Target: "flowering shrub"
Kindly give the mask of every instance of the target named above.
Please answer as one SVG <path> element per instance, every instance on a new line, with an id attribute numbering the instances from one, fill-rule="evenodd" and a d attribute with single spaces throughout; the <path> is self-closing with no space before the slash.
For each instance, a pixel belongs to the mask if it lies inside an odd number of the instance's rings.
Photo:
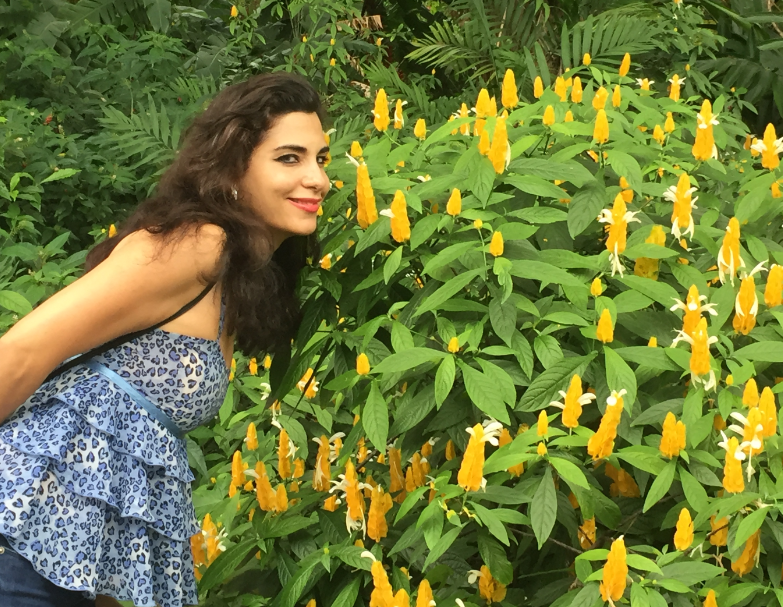
<path id="1" fill-rule="evenodd" d="M 500 91 L 481 91 L 476 101 L 466 99 L 443 124 L 427 125 L 380 89 L 366 125 L 330 133 L 332 190 L 319 223 L 323 252 L 304 281 L 304 321 L 291 349 L 261 363 L 237 355 L 236 372 L 217 424 L 191 432 L 190 450 L 203 479 L 193 495 L 205 532 L 193 540 L 204 604 L 405 607 L 490 604 L 579 606 L 630 601 L 633 606 L 769 604 L 781 591 L 783 524 L 777 520 L 783 461 L 777 426 L 777 399 L 783 367 L 783 282 L 778 155 L 783 148 L 771 125 L 760 139 L 748 131 L 727 99 L 681 98 L 682 75 L 672 75 L 670 89 L 636 76 L 630 56 L 624 57 L 618 73 L 589 67 L 590 57 L 546 88 L 538 77 L 530 90 L 518 90 L 509 70 Z"/>

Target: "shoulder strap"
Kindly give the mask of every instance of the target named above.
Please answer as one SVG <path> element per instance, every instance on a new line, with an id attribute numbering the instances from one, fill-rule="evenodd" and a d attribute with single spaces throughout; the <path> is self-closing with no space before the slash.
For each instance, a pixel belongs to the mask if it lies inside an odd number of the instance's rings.
<path id="1" fill-rule="evenodd" d="M 169 317 L 148 328 L 122 335 L 84 353 L 73 357 L 65 361 L 48 375 L 44 381 L 48 381 L 69 369 L 111 349 L 156 329 L 180 316 L 189 310 L 205 297 L 210 290 L 214 287 L 215 283 L 209 283 L 199 295 Z"/>

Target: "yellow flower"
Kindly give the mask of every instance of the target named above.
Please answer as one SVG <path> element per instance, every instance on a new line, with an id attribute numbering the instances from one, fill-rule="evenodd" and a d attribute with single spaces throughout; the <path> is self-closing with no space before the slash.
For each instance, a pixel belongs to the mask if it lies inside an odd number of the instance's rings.
<path id="1" fill-rule="evenodd" d="M 657 123 L 654 128 L 652 136 L 654 140 L 656 140 L 660 145 L 664 145 L 666 137 L 664 130 Z"/>
<path id="2" fill-rule="evenodd" d="M 671 216 L 672 226 L 671 232 L 677 239 L 681 239 L 683 234 L 687 234 L 692 240 L 694 237 L 695 224 L 692 215 L 692 209 L 697 208 L 694 204 L 698 197 L 692 199 L 692 194 L 697 191 L 697 187 L 690 187 L 690 179 L 687 173 L 681 173 L 676 186 L 670 186 L 664 193 L 664 198 L 674 203 L 673 211 Z"/>
<path id="3" fill-rule="evenodd" d="M 588 550 L 595 542 L 596 536 L 596 532 L 595 517 L 593 516 L 592 518 L 585 520 L 583 524 L 578 529 L 578 536 L 580 545 L 584 550 Z"/>
<path id="4" fill-rule="evenodd" d="M 641 90 L 644 90 L 649 91 L 650 89 L 650 85 L 654 83 L 654 81 L 652 81 L 646 78 L 642 79 L 636 79 L 638 85 L 639 85 Z"/>
<path id="5" fill-rule="evenodd" d="M 284 479 L 291 477 L 291 463 L 290 459 L 296 452 L 296 448 L 290 440 L 287 432 L 284 427 L 280 432 L 278 450 L 278 472 L 281 478 Z"/>
<path id="6" fill-rule="evenodd" d="M 489 252 L 493 257 L 497 257 L 502 255 L 504 250 L 504 242 L 503 237 L 501 232 L 496 229 L 493 233 L 491 241 L 489 245 Z"/>
<path id="7" fill-rule="evenodd" d="M 653 348 L 658 346 L 657 337 L 655 336 L 651 336 L 648 342 L 648 347 L 653 347 Z"/>
<path id="8" fill-rule="evenodd" d="M 682 508 L 679 515 L 674 536 L 674 545 L 677 550 L 681 551 L 685 551 L 692 545 L 694 537 L 693 522 L 689 510 L 686 508 Z"/>
<path id="9" fill-rule="evenodd" d="M 276 508 L 276 493 L 272 488 L 266 471 L 266 467 L 263 461 L 258 461 L 255 465 L 255 471 L 257 476 L 256 481 L 256 498 L 261 509 L 266 512 L 274 512 Z"/>
<path id="10" fill-rule="evenodd" d="M 623 389 L 619 392 L 613 390 L 611 394 L 607 399 L 607 405 L 596 433 L 592 435 L 588 441 L 587 451 L 594 461 L 611 455 L 615 438 L 617 434 L 617 427 L 620 422 L 624 405 L 623 398 L 627 391 Z"/>
<path id="11" fill-rule="evenodd" d="M 417 595 L 416 607 L 433 607 L 434 603 L 434 599 L 431 587 L 429 582 L 425 577 L 419 585 Z"/>
<path id="12" fill-rule="evenodd" d="M 543 442 L 539 442 L 537 448 L 537 453 L 538 455 L 543 457 L 543 456 L 547 455 L 548 451 L 546 446 Z"/>
<path id="13" fill-rule="evenodd" d="M 632 221 L 641 222 L 635 215 L 639 212 L 631 212 L 626 210 L 626 204 L 620 192 L 615 198 L 612 209 L 603 209 L 598 219 L 599 222 L 609 224 L 608 230 L 609 234 L 606 243 L 606 247 L 610 252 L 610 257 L 612 264 L 612 277 L 618 271 L 622 277 L 624 268 L 620 261 L 619 256 L 626 249 L 627 226 L 628 222 Z"/>
<path id="14" fill-rule="evenodd" d="M 466 103 L 462 103 L 459 113 L 459 118 L 464 118 L 469 116 L 468 109 Z M 460 133 L 467 136 L 470 132 L 470 124 L 466 123 L 461 125 L 459 129 Z"/>
<path id="15" fill-rule="evenodd" d="M 246 437 L 243 441 L 247 444 L 247 449 L 254 450 L 258 448 L 257 432 L 256 429 L 255 424 L 252 422 L 248 425 Z"/>
<path id="16" fill-rule="evenodd" d="M 680 100 L 680 91 L 682 83 L 687 79 L 685 77 L 681 78 L 676 74 L 669 79 L 670 85 L 670 89 L 669 98 L 676 102 Z"/>
<path id="17" fill-rule="evenodd" d="M 401 243 L 410 239 L 410 222 L 407 213 L 407 205 L 404 193 L 400 190 L 396 190 L 395 195 L 389 209 L 383 210 L 380 214 L 390 217 L 391 221 L 391 231 L 392 237 L 396 242 Z"/>
<path id="18" fill-rule="evenodd" d="M 574 121 L 574 117 L 572 111 L 568 110 L 565 115 L 564 118 L 564 122 L 572 122 Z"/>
<path id="19" fill-rule="evenodd" d="M 403 128 L 404 124 L 403 105 L 407 104 L 407 101 L 403 101 L 403 100 L 399 98 L 396 100 L 394 116 L 393 125 L 394 129 L 399 129 Z"/>
<path id="20" fill-rule="evenodd" d="M 117 235 L 117 228 L 116 230 L 115 224 L 111 224 L 108 231 L 108 237 L 111 238 Z"/>
<path id="21" fill-rule="evenodd" d="M 583 95 L 583 90 L 580 77 L 576 76 L 578 77 L 574 77 L 572 86 L 571 95 L 571 101 L 574 103 L 581 103 Z"/>
<path id="22" fill-rule="evenodd" d="M 375 105 L 373 111 L 374 121 L 374 125 L 378 131 L 386 131 L 390 122 L 389 117 L 387 97 L 383 88 L 381 88 L 376 92 Z"/>
<path id="23" fill-rule="evenodd" d="M 230 15 L 233 19 L 234 18 L 238 16 L 238 10 L 236 6 L 234 5 L 233 4 L 230 11 Z"/>
<path id="24" fill-rule="evenodd" d="M 631 63 L 631 57 L 629 53 L 625 53 L 619 69 L 619 76 L 623 77 L 626 76 L 629 71 Z"/>
<path id="25" fill-rule="evenodd" d="M 659 450 L 663 456 L 670 459 L 679 455 L 680 451 L 686 448 L 686 425 L 681 421 L 677 421 L 673 413 L 670 410 L 667 414 L 663 424 L 663 430 Z"/>
<path id="26" fill-rule="evenodd" d="M 230 367 L 229 382 L 233 380 L 235 376 L 236 372 L 236 359 L 232 358 L 232 359 Z"/>
<path id="27" fill-rule="evenodd" d="M 729 517 L 727 516 L 716 520 L 714 513 L 710 518 L 710 522 L 711 532 L 709 536 L 709 540 L 710 544 L 718 547 L 727 545 Z"/>
<path id="28" fill-rule="evenodd" d="M 580 376 L 576 374 L 572 378 L 567 392 L 560 390 L 559 393 L 563 399 L 563 404 L 554 401 L 549 403 L 551 406 L 555 406 L 563 410 L 561 418 L 563 425 L 569 428 L 576 428 L 578 425 L 578 420 L 581 415 L 583 405 L 588 404 L 596 398 L 594 394 L 590 393 L 584 394 L 582 390 L 582 380 Z"/>
<path id="29" fill-rule="evenodd" d="M 741 577 L 751 571 L 756 565 L 758 561 L 760 541 L 760 530 L 757 530 L 746 542 L 743 551 L 736 561 L 732 561 L 731 565 L 731 569 Z"/>
<path id="30" fill-rule="evenodd" d="M 331 67 L 336 65 L 336 61 L 334 57 L 332 58 L 331 58 L 329 63 Z"/>
<path id="31" fill-rule="evenodd" d="M 305 462 L 300 458 L 295 458 L 294 465 L 293 478 L 300 478 L 304 475 L 305 469 Z"/>
<path id="32" fill-rule="evenodd" d="M 540 98 L 543 94 L 544 89 L 542 80 L 540 76 L 536 76 L 534 83 L 534 90 L 533 94 L 536 99 Z"/>
<path id="33" fill-rule="evenodd" d="M 554 109 L 552 105 L 547 105 L 547 106 L 544 112 L 543 117 L 542 123 L 547 126 L 554 124 L 555 120 L 555 116 Z"/>
<path id="34" fill-rule="evenodd" d="M 669 134 L 675 130 L 675 124 L 673 118 L 672 112 L 667 112 L 667 117 L 664 126 L 664 131 Z"/>
<path id="35" fill-rule="evenodd" d="M 612 98 L 612 103 L 613 107 L 620 107 L 622 99 L 620 86 L 619 84 L 614 87 Z"/>
<path id="36" fill-rule="evenodd" d="M 452 191 L 447 203 L 446 209 L 446 213 L 454 217 L 458 216 L 461 212 L 461 203 L 462 203 L 460 190 L 455 187 Z"/>
<path id="37" fill-rule="evenodd" d="M 612 542 L 608 558 L 603 571 L 603 579 L 599 586 L 602 599 L 605 601 L 609 600 L 618 601 L 623 595 L 626 585 L 626 580 L 628 573 L 628 569 L 626 561 L 626 551 L 623 536 L 621 536 Z"/>
<path id="38" fill-rule="evenodd" d="M 272 362 L 271 357 L 272 356 L 266 355 L 263 362 L 264 369 L 268 370 L 271 366 Z"/>
<path id="39" fill-rule="evenodd" d="M 566 101 L 567 97 L 567 87 L 565 81 L 561 76 L 557 76 L 554 87 L 554 91 L 559 97 L 561 102 Z"/>
<path id="40" fill-rule="evenodd" d="M 543 409 L 539 415 L 538 419 L 537 430 L 537 436 L 542 437 L 546 437 L 548 432 L 548 418 L 546 413 Z"/>
<path id="41" fill-rule="evenodd" d="M 770 170 L 775 170 L 779 165 L 779 160 L 778 156 L 783 150 L 783 138 L 776 138 L 775 126 L 770 122 L 766 128 L 764 134 L 763 139 L 754 143 L 751 147 L 754 150 L 761 153 L 762 161 L 762 166 Z"/>
<path id="42" fill-rule="evenodd" d="M 483 476 L 483 471 L 485 458 L 484 453 L 484 443 L 488 442 L 495 446 L 499 445 L 497 439 L 502 429 L 502 423 L 491 421 L 487 421 L 483 424 L 477 424 L 466 430 L 471 436 L 458 473 L 458 484 L 466 491 L 476 491 L 486 486 L 486 480 Z"/>
<path id="43" fill-rule="evenodd" d="M 365 353 L 360 353 L 356 361 L 356 370 L 358 375 L 367 375 L 370 371 L 370 366 L 368 358 Z"/>
<path id="44" fill-rule="evenodd" d="M 605 108 L 605 105 L 608 98 L 608 92 L 602 85 L 595 93 L 592 101 L 592 105 L 595 110 L 598 111 Z"/>
<path id="45" fill-rule="evenodd" d="M 336 180 L 334 183 L 336 188 L 339 190 L 340 188 L 341 190 L 344 185 L 344 182 L 340 180 Z"/>
<path id="46" fill-rule="evenodd" d="M 320 437 L 311 439 L 319 445 L 313 477 L 313 489 L 317 491 L 328 491 L 330 487 L 331 473 L 330 453 L 331 451 L 329 438 L 325 434 Z"/>
<path id="47" fill-rule="evenodd" d="M 608 308 L 604 308 L 600 315 L 596 331 L 596 337 L 603 343 L 611 343 L 613 340 L 613 325 L 611 315 Z"/>
<path id="48" fill-rule="evenodd" d="M 423 118 L 419 118 L 416 123 L 414 127 L 414 136 L 422 140 L 426 139 L 426 123 Z"/>
<path id="49" fill-rule="evenodd" d="M 730 493 L 738 493 L 744 491 L 745 485 L 742 473 L 741 462 L 745 460 L 745 455 L 740 448 L 739 442 L 736 437 L 727 438 L 721 430 L 721 434 L 724 440 L 718 444 L 726 451 L 724 462 L 724 475 L 722 483 L 724 490 Z"/>
<path id="50" fill-rule="evenodd" d="M 719 278 L 722 285 L 725 281 L 725 274 L 729 275 L 731 284 L 733 285 L 735 276 L 738 269 L 745 267 L 744 261 L 741 256 L 740 251 L 740 226 L 736 217 L 732 217 L 729 221 L 717 259 L 718 263 Z"/>
<path id="51" fill-rule="evenodd" d="M 318 390 L 318 382 L 314 380 L 310 383 L 310 378 L 312 377 L 314 372 L 312 368 L 308 368 L 302 378 L 297 384 L 298 389 L 304 392 L 306 398 L 310 399 L 314 398 Z"/>
<path id="52" fill-rule="evenodd" d="M 361 490 L 363 486 L 359 482 L 353 461 L 350 457 L 345 465 L 345 474 L 338 476 L 342 480 L 334 486 L 331 490 L 341 490 L 347 505 L 346 522 L 346 526 L 349 532 L 358 529 L 366 530 L 365 523 L 365 501 Z"/>
<path id="53" fill-rule="evenodd" d="M 475 229 L 481 229 L 483 225 L 483 221 L 480 219 L 476 219 L 475 221 L 474 219 L 473 225 Z"/>
<path id="54" fill-rule="evenodd" d="M 324 510 L 332 512 L 336 511 L 340 501 L 336 495 L 333 495 L 326 499 L 322 507 Z"/>
<path id="55" fill-rule="evenodd" d="M 659 267 L 659 260 L 657 259 L 640 257 L 636 259 L 634 270 L 635 275 L 656 280 L 658 279 Z M 657 225 L 653 225 L 649 237 L 644 241 L 647 243 L 665 246 L 665 235 L 661 226 Z"/>
<path id="56" fill-rule="evenodd" d="M 332 265 L 332 257 L 334 256 L 330 253 L 326 255 L 320 260 L 320 267 L 323 269 L 327 270 L 331 269 Z"/>
<path id="57" fill-rule="evenodd" d="M 232 473 L 231 486 L 235 488 L 244 485 L 246 481 L 245 471 L 249 464 L 244 463 L 240 451 L 236 450 L 233 456 L 232 463 Z"/>
<path id="58" fill-rule="evenodd" d="M 287 511 L 289 503 L 286 490 L 284 485 L 280 484 L 277 488 L 275 495 L 275 512 L 280 513 Z"/>
<path id="59" fill-rule="evenodd" d="M 493 578 L 489 569 L 486 565 L 482 565 L 480 571 L 472 570 L 469 572 L 468 583 L 473 584 L 478 580 L 479 590 L 480 596 L 486 600 L 488 605 L 494 602 L 500 602 L 506 597 L 506 587 L 495 579 Z"/>
<path id="60" fill-rule="evenodd" d="M 783 302 L 783 266 L 774 263 L 770 268 L 767 280 L 764 296 L 766 306 L 770 308 L 778 306 Z"/>
<path id="61" fill-rule="evenodd" d="M 388 449 L 389 457 L 390 481 L 390 492 L 395 493 L 402 490 L 404 496 L 404 478 L 401 465 L 401 454 L 400 450 L 393 447 Z"/>
<path id="62" fill-rule="evenodd" d="M 632 498 L 636 497 L 640 497 L 640 491 L 637 484 L 631 475 L 622 468 L 616 469 L 607 461 L 605 464 L 605 474 L 614 481 L 610 486 L 610 497 L 620 496 Z"/>
<path id="63" fill-rule="evenodd" d="M 711 369 L 710 363 L 709 346 L 719 340 L 716 336 L 708 337 L 706 318 L 702 317 L 698 322 L 692 336 L 687 334 L 683 331 L 678 331 L 678 335 L 674 339 L 672 343 L 672 348 L 681 340 L 688 342 L 691 346 L 690 368 L 691 372 L 691 378 L 694 383 L 704 382 L 704 390 L 709 390 L 717 385 L 714 370 Z M 702 376 L 709 374 L 708 380 L 702 379 Z"/>
<path id="64" fill-rule="evenodd" d="M 478 146 L 478 149 L 481 154 L 487 156 L 491 148 L 489 133 L 484 128 L 480 134 Z"/>
<path id="65" fill-rule="evenodd" d="M 709 590 L 705 599 L 703 602 L 702 607 L 718 607 L 715 592 L 713 589 L 709 589 Z M 675 4 L 678 5 L 683 0 L 675 0 Z"/>
<path id="66" fill-rule="evenodd" d="M 449 439 L 446 445 L 445 452 L 445 456 L 447 461 L 451 461 L 451 460 L 455 459 L 456 455 L 455 445 L 451 439 Z"/>
<path id="67" fill-rule="evenodd" d="M 701 110 L 697 115 L 697 125 L 695 142 L 692 148 L 692 154 L 696 160 L 704 161 L 713 158 L 717 158 L 717 150 L 714 139 L 713 130 L 713 126 L 719 124 L 716 119 L 718 114 L 713 115 L 710 101 L 706 98 L 703 102 Z"/>
<path id="68" fill-rule="evenodd" d="M 585 66 L 589 66 L 591 63 L 591 57 L 589 53 L 585 53 L 583 56 L 582 62 Z"/>
<path id="69" fill-rule="evenodd" d="M 605 110 L 604 109 L 600 109 L 597 114 L 594 127 L 593 137 L 599 144 L 603 144 L 607 142 L 609 138 L 609 125 Z"/>
<path id="70" fill-rule="evenodd" d="M 456 353 L 460 351 L 459 341 L 457 337 L 452 337 L 449 341 L 448 346 L 447 348 L 450 353 Z"/>
<path id="71" fill-rule="evenodd" d="M 682 332 L 693 338 L 697 325 L 702 317 L 702 312 L 707 312 L 712 315 L 717 315 L 717 311 L 714 308 L 716 304 L 702 304 L 701 302 L 707 299 L 707 297 L 699 294 L 696 285 L 692 285 L 689 290 L 685 303 L 679 300 L 674 300 L 677 302 L 669 309 L 672 311 L 679 309 L 684 310 Z"/>
<path id="72" fill-rule="evenodd" d="M 357 220 L 361 228 L 365 229 L 377 220 L 378 216 L 374 194 L 371 184 L 367 164 L 363 162 L 357 165 L 357 185 L 356 189 L 357 203 Z"/>
<path id="73" fill-rule="evenodd" d="M 504 75 L 501 92 L 501 102 L 503 107 L 511 109 L 517 106 L 519 102 L 514 72 L 510 69 L 507 69 Z"/>
<path id="74" fill-rule="evenodd" d="M 763 389 L 760 399 L 758 407 L 762 417 L 763 433 L 764 437 L 774 436 L 777 432 L 777 410 L 775 400 L 775 395 L 768 386 Z"/>
<path id="75" fill-rule="evenodd" d="M 504 117 L 498 117 L 496 121 L 492 142 L 487 155 L 493 165 L 494 169 L 497 174 L 502 174 L 509 164 L 511 159 L 511 148 L 508 139 L 506 120 Z"/>
<path id="76" fill-rule="evenodd" d="M 751 272 L 751 274 L 742 279 L 739 291 L 736 297 L 735 306 L 735 312 L 732 325 L 735 331 L 746 335 L 755 327 L 758 308 L 758 299 L 755 287 L 755 280 Z"/>
<path id="77" fill-rule="evenodd" d="M 776 181 L 777 182 L 773 182 L 773 183 L 770 187 L 771 194 L 773 198 L 779 198 L 783 197 L 783 192 L 781 192 L 780 186 L 778 182 Z"/>
<path id="78" fill-rule="evenodd" d="M 362 147 L 358 141 L 353 141 L 351 145 L 350 152 L 350 156 L 358 159 L 362 157 L 363 153 Z"/>
<path id="79" fill-rule="evenodd" d="M 591 284 L 590 291 L 592 296 L 596 297 L 600 296 L 603 291 L 603 286 L 601 282 L 600 278 L 596 277 Z"/>

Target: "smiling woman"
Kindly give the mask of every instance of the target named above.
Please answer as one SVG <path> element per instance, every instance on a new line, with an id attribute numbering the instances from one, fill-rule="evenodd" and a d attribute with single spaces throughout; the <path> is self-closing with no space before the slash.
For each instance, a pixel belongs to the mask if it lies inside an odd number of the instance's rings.
<path id="1" fill-rule="evenodd" d="M 13 565 L 13 576 L 0 575 L 0 605 L 19 607 L 116 607 L 116 600 L 167 607 L 199 604 L 190 538 L 200 533 L 192 502 L 185 434 L 215 417 L 226 396 L 234 341 L 246 354 L 262 354 L 288 344 L 298 328 L 300 314 L 295 289 L 299 271 L 318 250 L 314 235 L 319 207 L 330 186 L 324 167 L 328 154 L 322 121 L 326 117 L 318 95 L 306 80 L 296 75 L 278 73 L 258 76 L 223 90 L 186 131 L 182 150 L 162 177 L 155 195 L 141 204 L 113 235 L 88 254 L 85 274 L 22 319 L 0 339 L 0 501 L 0 572 Z"/>

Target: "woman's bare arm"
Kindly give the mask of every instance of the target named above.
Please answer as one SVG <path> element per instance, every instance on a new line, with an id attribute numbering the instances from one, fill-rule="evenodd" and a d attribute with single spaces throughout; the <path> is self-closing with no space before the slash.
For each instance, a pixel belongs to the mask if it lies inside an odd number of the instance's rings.
<path id="1" fill-rule="evenodd" d="M 200 274 L 213 272 L 219 259 L 224 238 L 223 229 L 213 225 L 205 225 L 198 233 L 192 230 L 180 241 L 153 260 L 159 245 L 159 239 L 143 230 L 133 233 L 121 241 L 106 260 L 40 305 L 10 329 L 0 340 L 0 424 L 36 390 L 51 371 L 67 358 L 87 351 L 121 335 L 149 327 L 172 314 L 201 292 L 205 286 L 197 280 Z"/>

